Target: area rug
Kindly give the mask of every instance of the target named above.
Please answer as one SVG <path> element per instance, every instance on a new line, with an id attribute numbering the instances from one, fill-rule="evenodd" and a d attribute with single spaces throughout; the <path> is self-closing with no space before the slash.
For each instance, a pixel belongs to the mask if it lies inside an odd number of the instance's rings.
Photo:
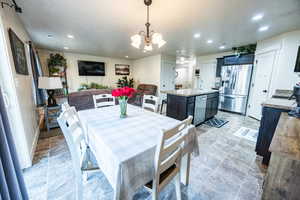
<path id="1" fill-rule="evenodd" d="M 241 127 L 241 128 L 233 134 L 238 137 L 239 137 L 252 141 L 252 142 L 256 142 L 257 140 L 258 134 L 258 130 L 256 130 L 244 127 Z"/>
<path id="2" fill-rule="evenodd" d="M 213 127 L 219 128 L 225 125 L 225 124 L 229 122 L 230 121 L 226 120 L 215 118 L 213 118 L 205 122 L 206 125 Z"/>

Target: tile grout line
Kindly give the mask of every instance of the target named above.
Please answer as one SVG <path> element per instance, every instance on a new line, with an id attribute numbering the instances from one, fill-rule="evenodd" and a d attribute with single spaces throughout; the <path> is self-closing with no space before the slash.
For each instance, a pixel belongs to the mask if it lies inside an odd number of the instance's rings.
<path id="1" fill-rule="evenodd" d="M 51 139 L 52 138 L 49 138 L 48 153 L 47 152 L 48 156 L 47 171 L 47 175 L 46 190 L 46 200 L 48 199 L 48 195 L 49 181 L 49 177 L 50 163 L 50 156 L 51 142 L 50 143 Z"/>

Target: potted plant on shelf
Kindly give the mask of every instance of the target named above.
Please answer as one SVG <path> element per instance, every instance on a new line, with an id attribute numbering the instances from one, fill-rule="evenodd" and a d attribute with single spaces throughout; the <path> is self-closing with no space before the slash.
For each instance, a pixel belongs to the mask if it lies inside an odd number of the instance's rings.
<path id="1" fill-rule="evenodd" d="M 48 65 L 49 71 L 51 75 L 56 75 L 57 77 L 60 73 L 64 74 L 67 66 L 66 61 L 66 60 L 63 56 L 57 53 L 58 54 L 50 54 L 50 58 L 46 61 L 48 61 Z"/>
<path id="2" fill-rule="evenodd" d="M 136 90 L 132 88 L 125 86 L 127 87 L 124 87 L 112 90 L 112 96 L 118 98 L 120 107 L 120 118 L 125 118 L 127 115 L 127 102 L 130 97 L 136 92 Z"/>

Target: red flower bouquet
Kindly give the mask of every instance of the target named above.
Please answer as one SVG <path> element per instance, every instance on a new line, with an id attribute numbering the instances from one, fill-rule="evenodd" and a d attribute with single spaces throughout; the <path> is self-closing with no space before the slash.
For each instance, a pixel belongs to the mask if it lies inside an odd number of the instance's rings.
<path id="1" fill-rule="evenodd" d="M 132 97 L 132 96 L 136 91 L 135 89 L 127 87 L 123 87 L 123 88 L 114 89 L 112 92 L 112 96 L 116 97 L 120 100 L 123 99 L 127 100 L 128 98 Z"/>
<path id="2" fill-rule="evenodd" d="M 127 115 L 126 116 L 127 108 L 127 101 L 130 97 L 134 96 L 133 95 L 136 91 L 135 89 L 127 87 L 123 87 L 123 88 L 114 89 L 112 92 L 112 96 L 118 98 L 119 102 L 121 115 L 120 116 L 121 118 L 125 118 Z"/>

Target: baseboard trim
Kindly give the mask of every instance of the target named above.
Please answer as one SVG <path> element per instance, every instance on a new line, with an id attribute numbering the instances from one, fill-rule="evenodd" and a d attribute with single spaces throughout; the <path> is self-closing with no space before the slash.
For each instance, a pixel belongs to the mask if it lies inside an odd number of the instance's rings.
<path id="1" fill-rule="evenodd" d="M 39 126 L 37 126 L 36 129 L 35 136 L 32 146 L 30 154 L 31 164 L 32 167 L 32 163 L 34 156 L 37 145 L 38 140 L 40 132 Z"/>

